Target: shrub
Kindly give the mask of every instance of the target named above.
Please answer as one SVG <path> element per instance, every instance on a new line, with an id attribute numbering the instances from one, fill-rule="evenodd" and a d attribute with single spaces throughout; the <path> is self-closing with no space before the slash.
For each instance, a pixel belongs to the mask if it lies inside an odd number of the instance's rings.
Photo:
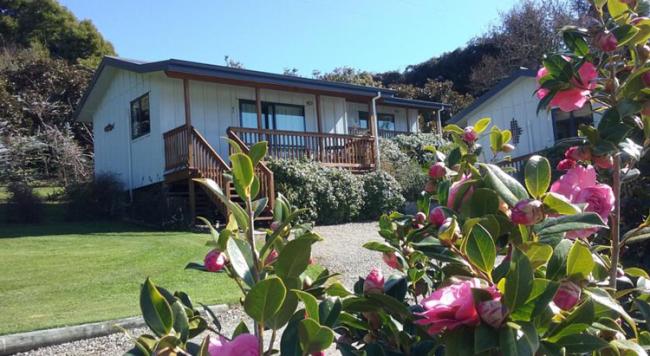
<path id="1" fill-rule="evenodd" d="M 406 153 L 410 158 L 421 164 L 432 161 L 433 157 L 431 153 L 425 149 L 428 146 L 433 146 L 440 152 L 445 154 L 449 152 L 451 147 L 451 142 L 440 138 L 437 134 L 431 133 L 415 133 L 417 134 L 405 135 L 399 135 L 391 139 L 391 140 L 395 142 L 402 152 Z"/>
<path id="2" fill-rule="evenodd" d="M 349 171 L 335 169 L 324 167 L 317 163 L 309 161 L 289 160 L 270 160 L 269 167 L 274 173 L 276 185 L 276 191 L 284 195 L 297 206 L 309 210 L 308 218 L 322 224 L 327 224 L 351 221 L 358 217 L 363 204 L 363 185 L 360 179 Z"/>
<path id="3" fill-rule="evenodd" d="M 365 219 L 376 219 L 384 213 L 394 211 L 403 207 L 405 200 L 402 194 L 402 188 L 398 181 L 385 171 L 377 171 L 362 175 L 363 185 L 365 196 L 364 203 L 361 216 Z"/>
<path id="4" fill-rule="evenodd" d="M 400 149 L 399 145 L 393 140 L 380 140 L 381 169 L 395 178 L 402 188 L 402 195 L 409 201 L 415 201 L 419 196 L 423 188 L 427 181 L 427 176 L 415 159 L 411 159 L 409 155 Z"/>
<path id="5" fill-rule="evenodd" d="M 66 219 L 70 220 L 91 219 L 114 219 L 120 217 L 124 212 L 126 205 L 126 196 L 124 187 L 122 183 L 115 175 L 109 174 L 101 174 L 96 176 L 92 182 L 72 184 L 66 188 L 65 197 L 67 201 Z"/>
<path id="6" fill-rule="evenodd" d="M 6 218 L 8 222 L 15 223 L 36 223 L 42 221 L 43 217 L 43 204 L 41 198 L 34 194 L 32 187 L 23 182 L 14 182 L 9 184 L 8 189 L 10 195 L 6 210 Z"/>

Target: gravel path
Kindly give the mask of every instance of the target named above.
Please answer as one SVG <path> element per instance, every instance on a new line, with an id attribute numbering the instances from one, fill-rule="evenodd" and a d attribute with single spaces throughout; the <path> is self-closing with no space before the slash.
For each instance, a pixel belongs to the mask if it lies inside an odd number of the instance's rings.
<path id="1" fill-rule="evenodd" d="M 351 290 L 359 276 L 365 276 L 372 267 L 380 267 L 386 276 L 391 273 L 382 262 L 380 254 L 362 248 L 363 243 L 372 240 L 382 240 L 377 232 L 378 226 L 376 222 L 369 223 L 354 223 L 316 227 L 315 231 L 322 235 L 325 240 L 314 245 L 313 257 L 316 262 L 326 267 L 332 272 L 342 273 L 342 282 Z M 132 341 L 122 332 L 106 336 L 42 348 L 17 355 L 28 356 L 63 355 L 67 356 L 106 355 L 121 355 L 133 346 Z M 248 320 L 241 308 L 236 307 L 219 315 L 220 321 L 226 334 L 230 334 L 241 320 Z M 131 335 L 137 336 L 148 331 L 147 329 L 135 329 L 130 331 Z M 327 351 L 327 355 L 338 355 L 333 348 Z M 268 340 L 269 336 L 264 339 Z"/>

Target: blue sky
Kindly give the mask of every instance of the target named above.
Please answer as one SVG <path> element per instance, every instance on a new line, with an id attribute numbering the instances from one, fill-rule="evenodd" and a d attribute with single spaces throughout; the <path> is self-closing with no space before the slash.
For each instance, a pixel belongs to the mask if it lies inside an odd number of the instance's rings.
<path id="1" fill-rule="evenodd" d="M 499 11 L 504 11 L 512 7 L 516 0 L 325 0 L 231 0 L 174 0 L 113 0 L 109 1 L 59 0 L 80 19 L 91 19 L 103 35 L 112 42 L 120 56 L 145 60 L 156 60 L 174 58 L 218 64 L 223 64 L 225 55 L 242 62 L 246 68 L 280 73 L 285 68 L 298 68 L 301 75 L 310 76 L 313 70 L 329 71 L 338 66 L 348 66 L 376 72 L 398 69 L 404 69 L 406 65 L 418 63 L 463 45 L 472 38 L 482 33 L 497 21 Z"/>

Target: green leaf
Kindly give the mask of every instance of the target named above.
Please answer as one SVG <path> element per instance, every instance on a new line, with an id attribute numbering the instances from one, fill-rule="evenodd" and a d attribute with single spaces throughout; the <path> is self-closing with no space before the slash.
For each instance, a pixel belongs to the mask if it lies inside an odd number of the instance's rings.
<path id="1" fill-rule="evenodd" d="M 326 288 L 326 293 L 331 296 L 335 296 L 344 298 L 351 295 L 354 294 L 350 291 L 344 286 L 339 282 L 334 282 Z"/>
<path id="2" fill-rule="evenodd" d="M 265 320 L 268 320 L 276 314 L 282 305 L 286 295 L 287 291 L 281 279 L 277 277 L 270 277 L 255 284 L 245 297 L 244 304 L 244 309 L 249 316 L 262 324 Z"/>
<path id="3" fill-rule="evenodd" d="M 565 335 L 571 333 L 577 333 L 587 329 L 587 327 L 592 324 L 595 318 L 595 308 L 592 298 L 588 298 L 576 308 L 564 319 L 548 333 L 549 339 L 550 339 L 556 335 Z M 569 330 L 565 331 L 568 327 Z M 578 327 L 579 325 L 582 329 Z"/>
<path id="4" fill-rule="evenodd" d="M 177 300 L 171 305 L 173 317 L 173 329 L 179 334 L 181 342 L 187 342 L 189 335 L 189 320 L 184 307 L 180 300 Z"/>
<path id="5" fill-rule="evenodd" d="M 505 287 L 505 292 L 502 300 L 511 311 L 515 311 L 520 306 L 526 302 L 533 288 L 534 275 L 529 259 L 518 249 L 514 247 L 509 270 L 506 276 Z"/>
<path id="6" fill-rule="evenodd" d="M 292 290 L 303 302 L 305 306 L 306 313 L 306 317 L 313 319 L 319 323 L 319 308 L 317 299 L 311 294 L 297 289 Z"/>
<path id="7" fill-rule="evenodd" d="M 579 56 L 586 56 L 589 52 L 589 48 L 583 34 L 578 31 L 576 31 L 575 27 L 570 27 L 568 26 L 562 29 L 562 33 L 564 42 L 569 49 L 574 53 Z"/>
<path id="8" fill-rule="evenodd" d="M 480 188 L 475 190 L 470 199 L 469 204 L 462 204 L 461 209 L 465 214 L 471 217 L 482 217 L 488 215 L 497 213 L 499 208 L 499 202 L 497 194 L 492 189 Z"/>
<path id="9" fill-rule="evenodd" d="M 385 294 L 372 293 L 367 295 L 367 297 L 369 300 L 378 302 L 384 310 L 393 316 L 398 318 L 398 320 L 406 320 L 411 318 L 411 314 L 408 308 L 405 304 L 390 296 Z"/>
<path id="10" fill-rule="evenodd" d="M 280 253 L 277 260 L 274 265 L 275 270 L 278 275 L 282 277 L 299 277 L 307 268 L 311 254 L 311 246 L 313 242 L 307 239 L 295 239 L 290 241 L 289 241 Z"/>
<path id="11" fill-rule="evenodd" d="M 473 228 L 465 246 L 467 256 L 472 264 L 481 270 L 487 273 L 491 273 L 492 269 L 493 269 L 496 257 L 496 248 L 493 240 L 488 231 L 479 224 Z"/>
<path id="12" fill-rule="evenodd" d="M 521 330 L 520 328 L 521 335 L 517 341 L 517 355 L 534 355 L 536 354 L 540 344 L 539 341 L 539 336 L 534 324 L 526 322 L 521 324 Z"/>
<path id="13" fill-rule="evenodd" d="M 209 350 L 210 340 L 210 335 L 206 335 L 206 336 L 203 340 L 200 345 L 199 352 L 198 350 L 197 356 L 210 356 Z"/>
<path id="14" fill-rule="evenodd" d="M 584 290 L 585 293 L 590 296 L 593 301 L 614 311 L 620 315 L 628 324 L 634 333 L 635 337 L 637 334 L 637 329 L 636 324 L 629 314 L 625 310 L 608 292 L 602 289 L 598 288 L 589 288 Z"/>
<path id="15" fill-rule="evenodd" d="M 565 276 L 567 268 L 567 260 L 569 252 L 572 247 L 572 242 L 564 238 L 555 248 L 547 266 L 546 278 L 553 280 L 557 280 Z"/>
<path id="16" fill-rule="evenodd" d="M 613 29 L 612 32 L 616 38 L 619 46 L 624 45 L 635 37 L 635 36 L 640 30 L 634 26 L 628 24 L 624 24 Z"/>
<path id="17" fill-rule="evenodd" d="M 453 124 L 449 124 L 444 127 L 444 132 L 450 132 L 455 133 L 461 135 L 464 133 L 464 130 L 457 125 Z"/>
<path id="18" fill-rule="evenodd" d="M 621 355 L 647 356 L 647 351 L 633 340 L 622 340 L 614 339 L 609 343 L 613 346 L 617 348 L 615 349 L 630 351 L 630 353 L 621 353 Z"/>
<path id="19" fill-rule="evenodd" d="M 249 287 L 253 287 L 254 283 L 251 270 L 253 265 L 251 252 L 249 247 L 245 241 L 234 238 L 230 238 L 227 243 L 227 253 L 230 264 L 235 272 Z"/>
<path id="20" fill-rule="evenodd" d="M 481 167 L 485 168 L 486 174 L 487 182 L 509 206 L 513 206 L 521 200 L 529 198 L 527 191 L 516 179 L 506 173 L 497 166 L 490 164 L 481 164 Z"/>
<path id="21" fill-rule="evenodd" d="M 522 245 L 522 248 L 530 261 L 533 269 L 536 269 L 541 266 L 547 263 L 553 254 L 553 248 L 548 245 L 536 242 L 530 242 Z"/>
<path id="22" fill-rule="evenodd" d="M 538 198 L 545 193 L 550 185 L 551 175 L 551 169 L 549 161 L 545 158 L 539 155 L 535 155 L 530 157 L 525 166 L 524 172 L 525 178 L 525 183 L 528 190 L 533 197 Z"/>
<path id="23" fill-rule="evenodd" d="M 238 336 L 242 334 L 249 334 L 250 332 L 245 322 L 241 320 L 234 330 L 232 336 L 233 339 Z"/>
<path id="24" fill-rule="evenodd" d="M 249 155 L 252 161 L 252 166 L 255 167 L 265 156 L 267 152 L 268 145 L 268 141 L 261 141 L 256 143 L 250 148 Z"/>
<path id="25" fill-rule="evenodd" d="M 545 196 L 543 200 L 544 205 L 546 206 L 549 213 L 555 213 L 563 215 L 574 215 L 580 213 L 580 209 L 576 206 L 571 203 L 566 197 L 557 193 L 552 192 L 548 192 Z"/>
<path id="26" fill-rule="evenodd" d="M 254 176 L 254 171 L 251 159 L 245 153 L 236 153 L 230 156 L 234 183 L 236 188 L 239 187 L 243 191 L 238 191 L 242 198 L 246 198 L 250 197 L 250 187 L 253 182 Z"/>
<path id="27" fill-rule="evenodd" d="M 628 275 L 634 277 L 643 277 L 647 279 L 650 279 L 650 275 L 644 270 L 640 268 L 635 267 L 632 267 L 624 269 L 624 272 Z"/>
<path id="28" fill-rule="evenodd" d="M 473 125 L 475 132 L 479 134 L 483 132 L 487 128 L 491 121 L 492 120 L 488 117 L 487 117 L 480 119 Z"/>
<path id="29" fill-rule="evenodd" d="M 566 336 L 559 340 L 558 340 L 557 344 L 564 347 L 567 353 L 588 353 L 599 350 L 608 346 L 607 342 L 599 338 L 599 337 L 588 334 L 574 334 Z"/>
<path id="30" fill-rule="evenodd" d="M 595 227 L 598 228 L 605 228 L 607 227 L 602 220 L 599 215 L 593 212 L 585 212 L 577 214 L 562 216 L 554 218 L 549 217 L 542 222 L 534 226 L 534 232 L 540 235 L 547 235 L 559 233 L 563 233 L 569 231 L 578 230 Z"/>
<path id="31" fill-rule="evenodd" d="M 567 259 L 567 276 L 579 279 L 586 279 L 594 268 L 595 263 L 593 257 L 589 248 L 577 240 L 574 243 L 569 252 Z"/>
<path id="32" fill-rule="evenodd" d="M 364 244 L 363 247 L 367 249 L 373 251 L 382 252 L 397 252 L 399 251 L 395 248 L 385 243 L 381 242 L 373 241 L 371 241 Z"/>
<path id="33" fill-rule="evenodd" d="M 488 351 L 494 349 L 498 348 L 498 336 L 497 332 L 494 328 L 490 327 L 485 324 L 480 324 L 476 329 L 474 333 L 474 349 L 477 354 Z"/>
<path id="34" fill-rule="evenodd" d="M 291 290 L 300 288 L 303 284 L 299 278 L 288 278 L 283 280 L 283 282 L 288 291 L 287 292 L 283 304 L 275 315 L 270 319 L 266 321 L 265 326 L 269 328 L 277 330 L 286 325 L 296 310 L 298 305 L 298 296 Z"/>
<path id="35" fill-rule="evenodd" d="M 650 227 L 643 227 L 645 228 L 631 230 L 623 236 L 623 241 L 627 244 L 632 244 L 642 242 L 650 238 Z"/>
<path id="36" fill-rule="evenodd" d="M 447 165 L 448 167 L 452 167 L 459 163 L 462 157 L 462 155 L 461 151 L 459 147 L 455 147 L 457 148 L 452 149 L 447 158 Z"/>
<path id="37" fill-rule="evenodd" d="M 340 298 L 334 298 L 330 297 L 325 299 L 320 303 L 319 308 L 319 317 L 323 326 L 334 327 L 334 325 L 337 321 L 342 309 L 342 304 Z"/>
<path id="38" fill-rule="evenodd" d="M 325 350 L 331 345 L 334 339 L 334 333 L 330 328 L 319 325 L 319 323 L 313 319 L 305 319 L 299 322 L 298 333 L 300 341 L 300 345 L 303 351 L 308 354 Z"/>
<path id="39" fill-rule="evenodd" d="M 501 131 L 501 140 L 503 144 L 507 144 L 511 140 L 512 136 L 512 132 L 511 131 L 506 129 Z"/>
<path id="40" fill-rule="evenodd" d="M 507 325 L 499 330 L 499 347 L 501 352 L 500 354 L 504 356 L 518 356 L 516 342 L 516 331 L 512 328 Z"/>
<path id="41" fill-rule="evenodd" d="M 154 285 L 148 277 L 142 286 L 140 296 L 140 307 L 145 321 L 149 328 L 158 336 L 167 335 L 173 327 L 173 319 L 171 306 Z"/>
<path id="42" fill-rule="evenodd" d="M 493 152 L 495 153 L 500 151 L 504 143 L 503 136 L 499 128 L 495 126 L 494 125 L 490 131 L 489 137 L 490 141 L 490 146 Z"/>

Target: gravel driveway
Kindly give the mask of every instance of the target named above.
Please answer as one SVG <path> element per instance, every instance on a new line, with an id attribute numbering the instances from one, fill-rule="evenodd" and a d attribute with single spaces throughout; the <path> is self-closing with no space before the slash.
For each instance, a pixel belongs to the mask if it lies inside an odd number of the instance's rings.
<path id="1" fill-rule="evenodd" d="M 342 281 L 350 290 L 359 276 L 365 276 L 372 267 L 380 267 L 385 275 L 391 273 L 382 261 L 379 253 L 367 250 L 362 247 L 363 243 L 372 240 L 382 240 L 377 232 L 379 225 L 375 222 L 368 223 L 354 223 L 316 227 L 315 231 L 322 235 L 325 240 L 314 245 L 313 257 L 316 262 L 326 267 L 332 272 L 342 273 Z M 106 336 L 42 348 L 24 353 L 16 354 L 33 356 L 50 355 L 67 355 L 71 356 L 92 355 L 120 355 L 132 347 L 133 343 L 124 333 L 117 333 Z M 242 319 L 248 319 L 240 308 L 236 307 L 219 315 L 225 334 L 229 334 Z M 145 329 L 135 329 L 129 332 L 136 336 L 148 331 Z M 327 355 L 337 355 L 334 349 L 327 351 Z M 266 340 L 270 339 L 267 335 Z"/>

